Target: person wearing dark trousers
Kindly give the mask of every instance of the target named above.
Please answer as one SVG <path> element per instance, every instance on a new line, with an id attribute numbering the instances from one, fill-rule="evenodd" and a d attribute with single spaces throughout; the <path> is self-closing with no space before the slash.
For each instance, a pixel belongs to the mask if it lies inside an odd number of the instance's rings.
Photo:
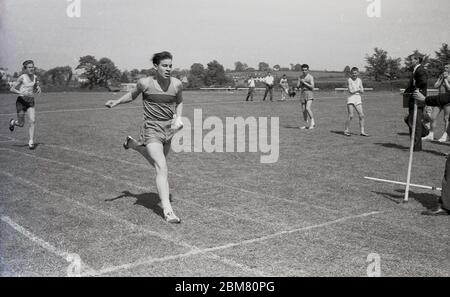
<path id="1" fill-rule="evenodd" d="M 248 91 L 246 99 L 247 102 L 249 99 L 249 97 L 252 102 L 253 100 L 255 89 L 255 80 L 253 74 L 251 74 L 247 82 L 248 84 Z"/>
<path id="2" fill-rule="evenodd" d="M 274 81 L 274 77 L 272 76 L 270 71 L 268 71 L 266 76 L 263 81 L 264 81 L 266 87 L 264 96 L 262 101 L 265 101 L 267 95 L 269 94 L 270 101 L 273 101 L 273 93 Z"/>
<path id="3" fill-rule="evenodd" d="M 442 190 L 441 195 L 437 209 L 433 210 L 428 210 L 421 213 L 424 215 L 437 216 L 446 215 L 450 215 L 450 157 L 447 157 L 445 168 L 444 175 L 442 182 Z M 450 104 L 450 93 L 446 93 L 432 96 L 425 97 L 422 93 L 416 90 L 412 97 L 421 103 L 424 103 L 428 106 L 438 107 L 443 108 L 445 105 Z M 447 125 L 447 134 L 450 134 L 450 129 Z"/>
<path id="4" fill-rule="evenodd" d="M 413 72 L 410 79 L 408 86 L 405 90 L 405 93 L 412 94 L 415 90 L 419 90 L 425 97 L 427 94 L 427 79 L 428 81 L 427 72 L 421 64 L 423 62 L 423 58 L 417 55 L 412 57 L 412 62 Z M 409 97 L 408 105 L 409 113 L 407 119 L 405 117 L 405 122 L 407 122 L 409 129 L 409 133 L 411 137 L 414 137 L 414 151 L 422 151 L 423 115 L 424 107 L 425 107 L 424 103 L 418 102 L 416 125 L 415 135 L 411 135 L 412 133 L 413 120 L 414 110 L 414 101 L 413 96 Z"/>

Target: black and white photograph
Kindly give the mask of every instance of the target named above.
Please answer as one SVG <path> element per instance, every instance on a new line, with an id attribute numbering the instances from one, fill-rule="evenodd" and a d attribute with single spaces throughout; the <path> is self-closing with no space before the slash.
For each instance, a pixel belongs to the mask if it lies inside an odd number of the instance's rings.
<path id="1" fill-rule="evenodd" d="M 313 277 L 450 277 L 450 2 L 446 0 L 315 0 L 0 0 L 0 277 L 142 277 L 176 279 L 165 291 L 193 295 L 248 293 L 272 294 L 282 289 L 275 279 Z"/>

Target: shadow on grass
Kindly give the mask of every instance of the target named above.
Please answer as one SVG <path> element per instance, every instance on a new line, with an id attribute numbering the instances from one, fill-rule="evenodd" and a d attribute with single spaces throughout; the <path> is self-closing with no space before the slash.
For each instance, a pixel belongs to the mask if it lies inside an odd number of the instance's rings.
<path id="1" fill-rule="evenodd" d="M 345 136 L 344 132 L 345 131 L 330 131 L 330 133 L 331 133 L 347 137 L 350 137 L 346 135 Z M 361 136 L 360 135 L 359 133 L 354 133 L 350 132 L 351 135 Z"/>
<path id="2" fill-rule="evenodd" d="M 425 193 L 417 193 L 410 191 L 409 197 L 415 200 L 421 204 L 421 205 L 429 210 L 435 209 L 438 207 L 439 203 L 440 196 L 439 196 L 435 194 Z M 396 203 L 396 204 L 400 204 L 403 202 L 405 190 L 401 190 L 397 189 L 398 190 L 394 190 L 399 194 L 387 193 L 383 192 L 373 191 L 372 192 L 378 195 L 380 195 Z"/>
<path id="3" fill-rule="evenodd" d="M 333 133 L 338 135 L 345 136 L 344 131 L 330 131 L 330 133 Z"/>
<path id="4" fill-rule="evenodd" d="M 402 136 L 409 136 L 409 133 L 405 132 L 400 132 L 398 133 L 397 134 L 397 135 Z"/>
<path id="5" fill-rule="evenodd" d="M 300 127 L 299 126 L 295 126 L 287 125 L 282 127 L 285 127 L 283 128 L 292 129 L 300 129 Z"/>
<path id="6" fill-rule="evenodd" d="M 12 144 L 13 147 L 27 147 L 28 149 L 28 144 Z M 40 142 L 36 143 L 35 144 L 35 149 L 39 148 L 38 147 L 38 146 L 43 145 L 45 144 L 43 143 L 38 143 Z"/>
<path id="7" fill-rule="evenodd" d="M 440 142 L 436 140 L 432 140 L 434 141 L 431 141 L 431 143 L 444 146 L 450 146 L 450 142 Z"/>
<path id="8" fill-rule="evenodd" d="M 393 148 L 403 150 L 409 150 L 409 147 L 405 147 L 405 146 L 393 143 L 374 143 L 375 145 L 379 145 L 388 148 Z M 433 150 L 425 149 L 423 149 L 422 152 L 432 154 L 438 156 L 447 156 L 447 154 Z"/>
<path id="9" fill-rule="evenodd" d="M 110 202 L 121 199 L 128 198 L 132 198 L 136 199 L 134 205 L 139 205 L 151 210 L 156 214 L 161 217 L 164 218 L 163 210 L 162 209 L 160 205 L 159 206 L 160 200 L 159 195 L 156 193 L 144 193 L 138 194 L 132 193 L 128 191 L 123 191 L 121 195 L 117 197 L 109 199 L 105 199 L 106 202 Z"/>

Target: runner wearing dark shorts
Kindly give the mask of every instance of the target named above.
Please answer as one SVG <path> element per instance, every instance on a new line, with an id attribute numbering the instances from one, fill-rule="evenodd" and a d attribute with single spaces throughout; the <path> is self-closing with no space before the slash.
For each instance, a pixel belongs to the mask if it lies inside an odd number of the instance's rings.
<path id="1" fill-rule="evenodd" d="M 34 73 L 35 69 L 33 60 L 28 60 L 23 63 L 23 70 L 24 72 L 11 87 L 10 91 L 19 95 L 16 101 L 17 120 L 11 119 L 9 122 L 9 128 L 12 133 L 14 130 L 15 126 L 23 127 L 25 123 L 25 113 L 28 113 L 30 126 L 29 131 L 29 141 L 28 145 L 31 150 L 37 148 L 34 142 L 35 120 L 35 101 L 34 94 L 41 92 L 37 78 Z"/>

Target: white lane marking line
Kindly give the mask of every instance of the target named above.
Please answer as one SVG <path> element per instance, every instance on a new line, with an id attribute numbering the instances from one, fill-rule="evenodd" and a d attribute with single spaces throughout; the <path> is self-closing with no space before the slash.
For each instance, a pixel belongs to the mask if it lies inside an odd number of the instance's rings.
<path id="1" fill-rule="evenodd" d="M 58 256 L 69 262 L 72 261 L 73 253 L 66 252 L 61 250 L 57 248 L 51 244 L 40 238 L 13 221 L 10 217 L 6 216 L 1 216 L 1 220 L 22 235 L 49 252 Z M 83 273 L 97 273 L 85 263 L 81 261 L 81 265 L 82 271 L 86 271 Z"/>
<path id="2" fill-rule="evenodd" d="M 134 231 L 144 232 L 150 235 L 158 237 L 162 239 L 181 246 L 191 249 L 192 246 L 181 241 L 160 233 L 134 224 L 129 221 L 120 218 L 115 215 L 102 210 L 97 209 L 91 206 L 81 202 L 75 199 L 70 198 L 58 193 L 52 191 L 33 182 L 28 180 L 21 177 L 16 176 L 5 171 L 0 170 L 0 174 L 2 174 L 21 183 L 38 189 L 44 193 L 50 195 L 63 199 L 77 205 L 82 208 L 86 209 L 93 213 L 100 214 L 113 220 L 114 221 L 125 224 Z"/>
<path id="3" fill-rule="evenodd" d="M 217 186 L 217 185 L 236 190 L 246 193 L 251 194 L 258 197 L 267 197 L 272 199 L 286 202 L 291 204 L 300 205 L 305 205 L 312 208 L 319 209 L 334 213 L 341 213 L 341 211 L 315 205 L 312 205 L 307 202 L 296 201 L 284 198 L 277 197 L 272 195 L 248 190 L 238 187 L 219 182 L 204 180 L 206 179 L 199 180 L 191 176 L 184 175 L 174 172 L 170 172 L 170 174 L 183 178 L 187 178 L 192 180 L 198 183 L 207 183 L 212 185 Z M 120 162 L 126 164 L 148 169 L 150 165 L 145 165 L 124 160 L 120 159 L 116 159 L 101 155 L 81 150 L 75 150 L 65 146 L 49 144 L 44 144 L 47 146 L 61 149 L 90 156 L 103 159 L 108 160 L 115 162 Z M 256 197 L 249 196 L 254 199 Z"/>
<path id="4" fill-rule="evenodd" d="M 103 215 L 115 221 L 125 225 L 134 231 L 143 232 L 170 242 L 176 245 L 181 246 L 190 250 L 191 252 L 199 250 L 199 248 L 183 241 L 183 240 L 176 238 L 172 238 L 172 236 L 154 231 L 148 229 L 137 225 L 119 217 L 105 211 L 97 209 L 74 199 L 70 198 L 47 189 L 32 182 L 23 178 L 15 176 L 7 172 L 0 170 L 0 174 L 6 175 L 8 177 L 26 185 L 37 188 L 41 191 L 47 194 L 58 197 L 77 205 L 94 213 Z M 240 268 L 245 267 L 246 270 L 251 271 L 259 275 L 268 275 L 258 270 L 250 267 L 243 264 L 236 264 L 235 268 L 236 267 Z M 233 266 L 232 261 L 225 263 L 222 259 L 221 261 L 228 265 Z M 214 257 L 217 255 L 207 256 L 210 257 Z"/>
<path id="5" fill-rule="evenodd" d="M 101 174 L 101 173 L 94 171 L 68 163 L 54 160 L 37 156 L 32 154 L 27 153 L 13 150 L 8 148 L 0 148 L 0 150 L 12 152 L 18 154 L 22 154 L 36 159 L 54 163 L 58 164 L 62 166 L 67 166 L 71 168 L 91 174 L 94 174 L 108 180 L 114 181 L 114 182 L 148 192 L 150 188 L 140 186 L 127 181 L 120 180 L 114 177 Z M 191 201 L 184 199 L 178 198 L 177 200 L 181 201 L 187 204 L 190 204 L 208 211 L 220 213 L 239 220 L 240 219 L 260 224 L 267 227 L 274 227 L 269 225 L 263 220 L 258 220 L 248 217 L 244 217 L 240 215 L 236 215 L 232 213 L 216 208 L 207 207 L 201 204 Z"/>
<path id="6" fill-rule="evenodd" d="M 61 113 L 76 112 L 91 111 L 108 110 L 111 108 L 103 107 L 99 107 L 95 108 L 91 108 L 69 109 L 51 110 L 45 111 L 36 111 L 35 114 L 44 114 Z M 249 103 L 240 99 L 239 101 L 227 101 L 223 102 L 219 101 L 207 102 L 198 102 L 184 103 L 184 106 L 208 105 L 221 105 L 241 103 Z M 128 107 L 118 107 L 111 109 L 116 111 L 118 110 L 135 109 L 142 108 L 142 106 L 132 106 Z M 344 97 L 334 96 L 336 97 L 316 97 L 317 100 L 340 99 Z M 16 113 L 0 113 L 0 116 L 11 116 L 16 115 Z M 378 97 L 381 95 L 365 95 L 365 97 Z M 292 102 L 299 101 L 298 99 L 296 100 L 292 100 Z M 254 103 L 260 102 L 259 100 Z"/>
<path id="7" fill-rule="evenodd" d="M 142 259 L 132 263 L 117 266 L 113 266 L 102 269 L 95 272 L 95 275 L 102 275 L 123 270 L 128 270 L 143 265 L 147 265 L 160 262 L 159 263 L 177 259 L 190 257 L 196 255 L 209 253 L 250 244 L 264 241 L 284 235 L 321 228 L 358 218 L 362 218 L 379 214 L 384 213 L 384 211 L 375 211 L 357 215 L 349 216 L 334 220 L 323 223 L 290 230 L 283 231 L 260 237 L 241 241 L 236 243 L 231 243 L 219 246 L 203 249 L 193 250 L 186 253 L 159 258 Z M 92 274 L 86 274 L 87 276 Z"/>

